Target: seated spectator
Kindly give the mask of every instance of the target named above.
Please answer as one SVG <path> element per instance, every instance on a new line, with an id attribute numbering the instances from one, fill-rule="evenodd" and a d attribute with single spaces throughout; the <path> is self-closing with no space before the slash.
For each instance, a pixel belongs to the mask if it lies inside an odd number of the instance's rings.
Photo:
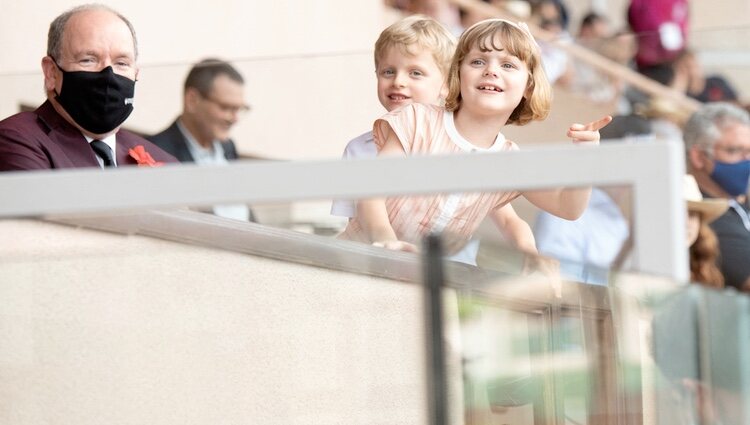
<path id="1" fill-rule="evenodd" d="M 631 0 L 627 12 L 627 19 L 632 31 L 638 36 L 638 47 L 636 55 L 636 63 L 639 70 L 649 67 L 673 61 L 686 46 L 688 30 L 688 0 Z"/>
<path id="2" fill-rule="evenodd" d="M 532 15 L 537 15 L 542 22 L 547 21 L 558 21 L 562 30 L 568 32 L 569 17 L 567 8 L 562 0 L 528 0 L 531 3 Z"/>
<path id="3" fill-rule="evenodd" d="M 693 176 L 686 175 L 684 183 L 684 194 L 687 204 L 687 218 L 686 241 L 689 251 L 690 278 L 692 282 L 715 288 L 724 288 L 724 278 L 717 264 L 719 253 L 719 247 L 717 237 L 708 225 L 726 212 L 728 207 L 727 201 L 719 199 L 704 199 Z"/>
<path id="4" fill-rule="evenodd" d="M 543 0 L 539 2 L 532 4 L 532 13 L 531 20 L 541 28 L 555 35 L 558 41 L 568 43 L 572 41 L 572 38 L 566 29 L 567 21 L 567 15 L 564 14 L 564 8 L 559 1 L 551 0 Z M 567 52 L 548 42 L 540 41 L 539 42 L 544 70 L 550 83 L 565 86 L 571 84 L 574 79 L 574 69 L 568 56 Z"/>
<path id="5" fill-rule="evenodd" d="M 120 128 L 133 110 L 135 82 L 138 74 L 136 38 L 134 28 L 125 17 L 106 6 L 93 4 L 73 8 L 55 18 L 49 27 L 47 54 L 41 61 L 47 100 L 33 112 L 22 112 L 0 122 L 0 171 L 93 167 L 114 167 L 126 165 L 157 165 L 162 162 L 176 162 L 174 158 L 146 140 Z"/>
<path id="6" fill-rule="evenodd" d="M 607 19 L 602 15 L 590 12 L 583 19 L 578 34 L 577 42 L 582 46 L 587 48 L 624 66 L 629 66 L 635 52 L 632 37 L 622 34 L 614 34 Z M 626 85 L 620 78 L 612 76 L 590 65 L 586 61 L 573 61 L 573 76 L 570 86 L 571 90 L 587 97 L 593 102 L 601 104 L 610 104 L 615 103 L 617 111 L 623 115 L 631 112 L 630 105 L 622 95 Z"/>
<path id="7" fill-rule="evenodd" d="M 213 59 L 206 59 L 196 64 L 189 72 L 184 84 L 183 99 L 183 112 L 166 130 L 147 138 L 154 143 L 177 158 L 180 162 L 219 163 L 238 159 L 235 143 L 229 138 L 229 131 L 237 122 L 241 113 L 249 109 L 244 100 L 244 80 L 240 73 L 229 63 Z"/>
<path id="8" fill-rule="evenodd" d="M 747 203 L 748 181 L 750 174 L 750 117 L 744 109 L 728 103 L 719 102 L 706 104 L 691 116 L 684 129 L 684 139 L 686 147 L 687 169 L 695 178 L 701 191 L 712 198 L 725 199 L 729 202 L 729 209 L 710 225 L 719 240 L 720 266 L 726 285 L 746 291 L 750 289 L 750 211 Z"/>
<path id="9" fill-rule="evenodd" d="M 640 72 L 645 76 L 697 100 L 703 102 L 719 101 L 738 102 L 737 93 L 722 76 L 712 76 L 706 77 L 696 56 L 690 50 L 684 50 L 676 60 L 641 68 Z M 636 109 L 650 102 L 658 102 L 665 103 L 667 99 L 649 99 L 644 93 L 638 93 L 630 99 L 636 104 Z M 686 116 L 682 121 L 686 121 Z"/>
<path id="10" fill-rule="evenodd" d="M 573 221 L 565 220 L 545 212 L 540 212 L 534 226 L 534 233 L 539 254 L 559 259 L 561 276 L 565 279 L 578 282 L 602 285 L 608 285 L 610 268 L 620 252 L 629 234 L 628 223 L 618 205 L 608 192 L 599 188 L 593 188 L 588 206 L 581 217 Z"/>
<path id="11" fill-rule="evenodd" d="M 155 144 L 176 157 L 180 162 L 204 165 L 225 165 L 229 161 L 238 159 L 235 143 L 229 138 L 229 131 L 237 122 L 241 114 L 249 109 L 244 100 L 244 81 L 240 73 L 229 63 L 214 59 L 206 59 L 196 64 L 189 72 L 184 84 L 183 101 L 183 110 L 180 116 L 165 130 L 148 138 Z M 218 205 L 213 207 L 213 211 L 216 215 L 241 220 L 252 220 L 252 213 L 246 205 Z"/>
<path id="12" fill-rule="evenodd" d="M 581 22 L 578 35 L 578 41 L 584 45 L 594 47 L 600 42 L 608 37 L 612 36 L 612 32 L 609 21 L 605 16 L 592 12 L 585 15 Z"/>
<path id="13" fill-rule="evenodd" d="M 706 76 L 702 66 L 698 59 L 692 51 L 685 49 L 675 61 L 674 65 L 675 71 L 681 81 L 681 89 L 689 96 L 701 102 L 716 102 L 720 101 L 737 102 L 738 98 L 737 92 L 725 78 L 719 75 L 714 75 Z"/>

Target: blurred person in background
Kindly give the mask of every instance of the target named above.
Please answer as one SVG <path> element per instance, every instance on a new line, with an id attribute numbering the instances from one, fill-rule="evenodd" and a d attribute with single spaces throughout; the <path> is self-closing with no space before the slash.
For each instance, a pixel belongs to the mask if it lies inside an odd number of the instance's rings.
<path id="1" fill-rule="evenodd" d="M 686 48 L 674 62 L 674 67 L 680 83 L 680 89 L 688 96 L 702 102 L 716 102 L 720 101 L 733 102 L 738 102 L 738 96 L 737 92 L 727 80 L 720 75 L 712 75 L 706 76 L 702 65 L 694 52 Z"/>
<path id="2" fill-rule="evenodd" d="M 206 59 L 192 66 L 184 83 L 183 100 L 183 109 L 180 116 L 165 130 L 148 138 L 154 143 L 177 158 L 180 162 L 219 163 L 239 159 L 234 142 L 230 138 L 230 130 L 238 121 L 241 114 L 249 109 L 244 100 L 244 80 L 240 73 L 229 63 L 215 59 Z"/>
<path id="3" fill-rule="evenodd" d="M 553 0 L 543 0 L 532 3 L 531 14 L 531 21 L 542 29 L 554 35 L 556 42 L 569 43 L 573 40 L 567 29 L 567 11 L 560 1 Z M 555 84 L 567 87 L 575 80 L 575 70 L 566 51 L 559 48 L 555 44 L 540 40 L 538 42 L 541 49 L 542 63 L 550 84 Z"/>
<path id="4" fill-rule="evenodd" d="M 148 138 L 155 144 L 177 158 L 180 162 L 220 166 L 237 159 L 238 155 L 234 142 L 230 138 L 230 130 L 238 121 L 241 115 L 249 109 L 244 99 L 244 80 L 240 73 L 229 63 L 215 59 L 206 59 L 195 64 L 189 72 L 184 84 L 183 99 L 183 109 L 179 117 L 165 130 Z M 245 221 L 255 221 L 252 212 L 246 205 L 239 204 L 213 205 L 212 212 L 219 216 Z"/>
<path id="5" fill-rule="evenodd" d="M 728 207 L 728 202 L 723 199 L 704 199 L 693 176 L 687 174 L 684 178 L 684 195 L 687 204 L 686 241 L 689 251 L 689 261 L 691 281 L 708 287 L 719 288 L 724 288 L 724 278 L 717 264 L 719 256 L 719 244 L 716 236 L 709 226 L 709 224 L 725 213 Z"/>
<path id="6" fill-rule="evenodd" d="M 577 220 L 566 220 L 543 211 L 538 214 L 533 229 L 540 254 L 558 259 L 560 263 L 560 273 L 564 279 L 579 282 L 606 286 L 609 282 L 610 269 L 619 267 L 627 252 L 626 242 L 630 234 L 629 224 L 622 207 L 627 203 L 628 190 L 617 187 L 601 187 L 592 189 L 590 201 L 582 215 Z M 634 114 L 626 116 L 615 116 L 610 124 L 600 130 L 602 141 L 623 139 L 634 142 L 652 140 L 651 122 Z"/>
<path id="7" fill-rule="evenodd" d="M 705 104 L 691 116 L 684 129 L 684 139 L 686 147 L 687 169 L 695 178 L 701 191 L 709 197 L 728 200 L 729 209 L 710 225 L 719 240 L 720 260 L 719 264 L 727 286 L 731 286 L 746 291 L 750 290 L 750 214 L 747 195 L 750 176 L 750 117 L 747 111 L 733 104 L 722 102 Z"/>
<path id="8" fill-rule="evenodd" d="M 582 18 L 578 34 L 578 42 L 582 44 L 594 46 L 599 42 L 607 38 L 612 36 L 613 32 L 608 19 L 603 15 L 593 12 L 589 12 Z"/>
<path id="9" fill-rule="evenodd" d="M 631 0 L 627 12 L 627 20 L 638 41 L 638 47 L 636 55 L 636 64 L 639 69 L 673 61 L 687 45 L 688 23 L 689 13 L 688 0 Z"/>
<path id="10" fill-rule="evenodd" d="M 629 67 L 635 54 L 635 44 L 632 36 L 624 33 L 615 33 L 606 17 L 590 11 L 582 20 L 578 33 L 577 41 L 580 45 L 624 66 Z M 620 114 L 626 115 L 632 112 L 631 104 L 624 95 L 626 87 L 625 83 L 619 77 L 610 75 L 590 65 L 584 61 L 579 60 L 573 62 L 574 74 L 570 86 L 571 90 L 587 97 L 595 103 L 606 105 L 614 104 L 616 111 Z"/>

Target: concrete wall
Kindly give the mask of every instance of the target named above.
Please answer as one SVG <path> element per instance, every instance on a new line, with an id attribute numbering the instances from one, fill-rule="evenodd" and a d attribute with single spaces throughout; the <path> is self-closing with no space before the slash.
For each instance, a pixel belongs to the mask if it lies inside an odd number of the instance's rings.
<path id="1" fill-rule="evenodd" d="M 124 236 L 40 222 L 0 220 L 0 233 L 6 243 L 0 245 L 0 418 L 2 424 L 208 424 L 426 424 L 425 370 L 421 288 L 417 285 L 136 236 Z"/>

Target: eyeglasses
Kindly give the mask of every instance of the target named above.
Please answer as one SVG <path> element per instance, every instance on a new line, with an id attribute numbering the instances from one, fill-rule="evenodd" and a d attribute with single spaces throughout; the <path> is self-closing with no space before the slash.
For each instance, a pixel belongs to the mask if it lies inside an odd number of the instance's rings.
<path id="1" fill-rule="evenodd" d="M 239 106 L 226 103 L 215 99 L 210 96 L 205 96 L 201 95 L 204 99 L 218 106 L 221 111 L 226 113 L 237 114 L 243 114 L 247 112 L 251 109 L 249 105 L 244 104 Z"/>

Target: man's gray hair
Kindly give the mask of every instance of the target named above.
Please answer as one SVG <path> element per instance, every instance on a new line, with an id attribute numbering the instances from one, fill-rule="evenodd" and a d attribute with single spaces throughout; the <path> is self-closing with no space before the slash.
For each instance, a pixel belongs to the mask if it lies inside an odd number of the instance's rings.
<path id="1" fill-rule="evenodd" d="M 66 25 L 70 18 L 77 13 L 93 10 L 102 10 L 110 12 L 115 15 L 125 23 L 130 31 L 133 39 L 134 49 L 134 59 L 137 60 L 138 54 L 137 40 L 135 30 L 130 21 L 118 12 L 108 6 L 100 4 L 87 4 L 75 7 L 63 13 L 54 19 L 50 25 L 48 34 L 47 55 L 59 62 L 62 51 L 62 42 Z"/>
<path id="2" fill-rule="evenodd" d="M 688 150 L 694 146 L 712 147 L 716 141 L 720 138 L 723 129 L 732 124 L 741 124 L 750 125 L 750 116 L 747 111 L 733 104 L 724 102 L 714 102 L 705 104 L 691 116 L 685 126 L 683 133 L 686 148 Z"/>

